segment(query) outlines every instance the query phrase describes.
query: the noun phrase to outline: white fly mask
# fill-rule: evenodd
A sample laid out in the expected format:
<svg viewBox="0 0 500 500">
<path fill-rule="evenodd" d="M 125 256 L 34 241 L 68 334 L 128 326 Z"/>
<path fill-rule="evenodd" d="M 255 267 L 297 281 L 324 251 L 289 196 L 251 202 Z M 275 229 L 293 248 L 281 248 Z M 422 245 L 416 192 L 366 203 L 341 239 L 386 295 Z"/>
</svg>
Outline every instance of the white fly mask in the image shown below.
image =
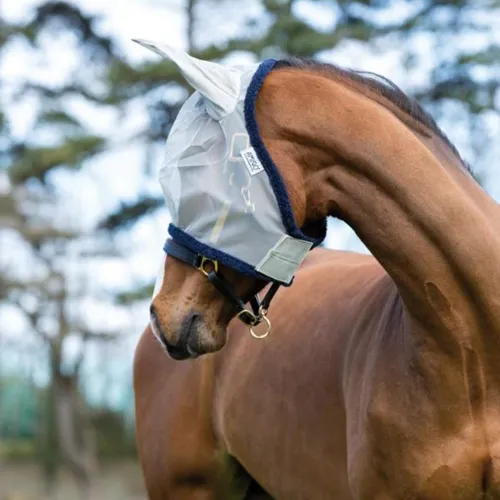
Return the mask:
<svg viewBox="0 0 500 500">
<path fill-rule="evenodd" d="M 179 50 L 145 41 L 137 41 L 142 45 L 173 61 L 186 79 L 196 90 L 182 107 L 167 139 L 164 164 L 160 174 L 160 181 L 172 219 L 169 232 L 174 241 L 192 251 L 251 276 L 288 285 L 309 250 L 323 239 L 314 240 L 304 235 L 296 225 L 283 181 L 261 139 L 255 117 L 255 100 L 264 79 L 277 61 L 267 60 L 259 65 L 229 68 L 215 63 L 198 60 Z"/>
</svg>

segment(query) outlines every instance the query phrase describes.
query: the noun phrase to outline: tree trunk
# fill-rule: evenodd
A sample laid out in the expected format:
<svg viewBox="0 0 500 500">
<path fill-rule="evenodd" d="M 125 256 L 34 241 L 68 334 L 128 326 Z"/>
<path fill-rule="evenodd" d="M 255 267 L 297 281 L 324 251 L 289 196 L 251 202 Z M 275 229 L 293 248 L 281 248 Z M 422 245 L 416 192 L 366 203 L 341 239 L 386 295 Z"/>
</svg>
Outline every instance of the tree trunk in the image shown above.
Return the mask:
<svg viewBox="0 0 500 500">
<path fill-rule="evenodd" d="M 76 376 L 64 376 L 59 374 L 54 378 L 59 441 L 63 458 L 78 485 L 81 500 L 89 500 L 93 497 L 92 491 L 97 469 L 95 434 L 88 411 L 87 405 L 79 393 Z"/>
<path fill-rule="evenodd" d="M 54 386 L 52 384 L 47 391 L 47 398 L 43 404 L 44 408 L 44 415 L 39 432 L 39 453 L 45 485 L 45 494 L 47 499 L 54 498 L 57 481 L 60 462 L 59 444 L 57 426 L 57 417 L 55 409 L 55 403 L 56 399 Z"/>
</svg>

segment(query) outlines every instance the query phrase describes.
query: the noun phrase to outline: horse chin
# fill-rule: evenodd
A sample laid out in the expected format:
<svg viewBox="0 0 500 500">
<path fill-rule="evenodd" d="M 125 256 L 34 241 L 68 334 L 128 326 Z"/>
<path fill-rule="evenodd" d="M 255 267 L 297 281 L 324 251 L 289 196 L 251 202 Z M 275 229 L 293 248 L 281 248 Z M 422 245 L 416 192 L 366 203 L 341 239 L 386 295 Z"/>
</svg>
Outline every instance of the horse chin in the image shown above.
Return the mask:
<svg viewBox="0 0 500 500">
<path fill-rule="evenodd" d="M 206 345 L 202 342 L 197 342 L 195 346 L 190 342 L 185 343 L 179 342 L 174 345 L 172 345 L 166 341 L 162 341 L 163 346 L 170 357 L 176 360 L 194 359 L 204 355 L 216 352 L 224 346 L 217 346 L 212 343 L 210 345 Z"/>
<path fill-rule="evenodd" d="M 200 322 L 195 329 L 191 333 L 187 339 L 186 344 L 186 349 L 190 354 L 191 358 L 195 358 L 203 355 L 217 352 L 224 347 L 226 334 L 225 333 L 226 328 L 217 328 Z"/>
</svg>

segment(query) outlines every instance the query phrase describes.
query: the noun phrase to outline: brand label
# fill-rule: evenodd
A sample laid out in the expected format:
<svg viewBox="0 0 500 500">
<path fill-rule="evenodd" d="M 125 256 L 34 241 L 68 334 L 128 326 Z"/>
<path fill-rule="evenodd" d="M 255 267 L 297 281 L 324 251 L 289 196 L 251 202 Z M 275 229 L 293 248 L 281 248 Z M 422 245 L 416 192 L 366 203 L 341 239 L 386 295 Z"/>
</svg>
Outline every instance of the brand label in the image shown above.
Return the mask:
<svg viewBox="0 0 500 500">
<path fill-rule="evenodd" d="M 251 176 L 253 176 L 265 170 L 257 155 L 253 147 L 249 148 L 245 149 L 240 152 L 242 158 Z"/>
</svg>

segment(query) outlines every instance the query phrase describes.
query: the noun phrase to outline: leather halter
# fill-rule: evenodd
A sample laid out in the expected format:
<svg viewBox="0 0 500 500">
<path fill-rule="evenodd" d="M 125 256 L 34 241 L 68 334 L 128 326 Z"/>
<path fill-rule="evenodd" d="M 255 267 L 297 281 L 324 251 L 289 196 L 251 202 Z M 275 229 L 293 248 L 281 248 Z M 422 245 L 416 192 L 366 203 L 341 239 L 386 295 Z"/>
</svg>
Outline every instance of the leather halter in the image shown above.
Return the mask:
<svg viewBox="0 0 500 500">
<path fill-rule="evenodd" d="M 219 265 L 218 261 L 211 259 L 197 253 L 169 238 L 164 245 L 164 249 L 166 253 L 202 272 L 221 294 L 233 304 L 238 310 L 237 317 L 248 326 L 253 337 L 258 338 L 263 338 L 267 336 L 271 329 L 271 324 L 267 316 L 267 312 L 271 301 L 280 287 L 280 283 L 274 282 L 261 302 L 257 294 L 251 297 L 249 301 L 252 310 L 247 309 L 245 303 L 236 293 L 233 287 L 219 272 Z M 258 334 L 254 332 L 253 328 L 264 321 L 268 327 L 264 334 Z"/>
</svg>

